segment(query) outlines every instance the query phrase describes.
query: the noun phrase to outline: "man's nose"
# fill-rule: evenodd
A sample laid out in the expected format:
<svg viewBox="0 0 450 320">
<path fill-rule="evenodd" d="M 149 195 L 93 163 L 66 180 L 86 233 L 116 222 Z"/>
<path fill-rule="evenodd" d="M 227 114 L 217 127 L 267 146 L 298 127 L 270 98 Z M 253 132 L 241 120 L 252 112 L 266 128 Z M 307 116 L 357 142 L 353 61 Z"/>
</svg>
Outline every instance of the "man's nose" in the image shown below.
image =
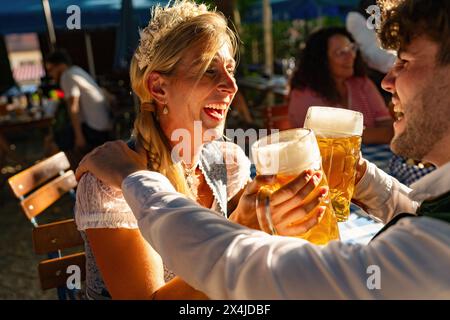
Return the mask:
<svg viewBox="0 0 450 320">
<path fill-rule="evenodd" d="M 395 91 L 395 82 L 396 78 L 394 68 L 392 68 L 386 75 L 383 79 L 381 83 L 382 88 L 386 91 L 392 93 L 396 92 Z"/>
</svg>

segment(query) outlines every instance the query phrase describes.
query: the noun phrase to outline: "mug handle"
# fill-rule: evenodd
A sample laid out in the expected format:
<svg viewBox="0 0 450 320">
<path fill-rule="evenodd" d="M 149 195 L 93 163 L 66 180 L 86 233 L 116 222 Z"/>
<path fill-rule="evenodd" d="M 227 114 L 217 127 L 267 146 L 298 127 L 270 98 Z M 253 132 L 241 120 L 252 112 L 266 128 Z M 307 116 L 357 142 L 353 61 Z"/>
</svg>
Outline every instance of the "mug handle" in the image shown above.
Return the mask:
<svg viewBox="0 0 450 320">
<path fill-rule="evenodd" d="M 261 187 L 257 194 L 256 201 L 256 211 L 257 217 L 261 230 L 265 232 L 273 235 L 277 234 L 276 230 L 273 224 L 271 212 L 270 207 L 270 198 L 273 192 L 268 187 Z"/>
</svg>

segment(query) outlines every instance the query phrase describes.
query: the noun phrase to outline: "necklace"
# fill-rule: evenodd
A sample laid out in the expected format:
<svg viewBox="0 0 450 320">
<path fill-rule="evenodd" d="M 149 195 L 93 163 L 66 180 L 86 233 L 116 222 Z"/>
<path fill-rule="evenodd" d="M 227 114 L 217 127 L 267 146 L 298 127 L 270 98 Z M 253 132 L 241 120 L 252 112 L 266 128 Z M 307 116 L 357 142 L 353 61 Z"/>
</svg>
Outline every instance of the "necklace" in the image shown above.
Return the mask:
<svg viewBox="0 0 450 320">
<path fill-rule="evenodd" d="M 184 161 L 182 161 L 182 164 L 184 172 L 185 178 L 189 188 L 192 190 L 193 184 L 194 186 L 195 175 L 195 171 L 198 165 L 198 163 L 196 163 L 193 167 L 189 168 L 185 165 Z"/>
</svg>

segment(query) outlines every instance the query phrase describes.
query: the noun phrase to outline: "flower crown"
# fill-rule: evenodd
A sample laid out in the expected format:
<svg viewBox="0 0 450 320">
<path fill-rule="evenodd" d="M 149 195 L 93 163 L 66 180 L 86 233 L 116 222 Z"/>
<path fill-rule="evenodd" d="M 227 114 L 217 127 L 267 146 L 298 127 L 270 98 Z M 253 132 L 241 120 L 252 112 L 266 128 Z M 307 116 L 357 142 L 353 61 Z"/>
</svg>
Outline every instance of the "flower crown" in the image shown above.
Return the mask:
<svg viewBox="0 0 450 320">
<path fill-rule="evenodd" d="M 155 50 L 162 39 L 163 39 L 175 28 L 181 24 L 195 17 L 208 12 L 208 8 L 203 4 L 198 5 L 189 0 L 175 0 L 170 7 L 171 1 L 164 7 L 157 5 L 152 8 L 151 14 L 151 18 L 147 27 L 139 31 L 140 35 L 140 41 L 134 57 L 137 59 L 138 65 L 141 70 L 149 65 L 154 55 Z"/>
</svg>

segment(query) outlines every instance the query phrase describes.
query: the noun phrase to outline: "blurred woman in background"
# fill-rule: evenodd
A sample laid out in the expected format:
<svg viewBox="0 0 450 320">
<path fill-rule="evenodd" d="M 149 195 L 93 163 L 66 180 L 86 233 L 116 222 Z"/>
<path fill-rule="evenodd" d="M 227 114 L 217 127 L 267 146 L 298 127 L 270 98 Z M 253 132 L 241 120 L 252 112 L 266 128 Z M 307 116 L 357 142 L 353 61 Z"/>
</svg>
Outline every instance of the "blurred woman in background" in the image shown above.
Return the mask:
<svg viewBox="0 0 450 320">
<path fill-rule="evenodd" d="M 374 84 L 366 75 L 366 69 L 357 47 L 351 35 L 345 28 L 335 27 L 322 29 L 312 34 L 307 41 L 305 48 L 301 51 L 298 61 L 298 65 L 291 80 L 289 99 L 289 115 L 293 127 L 303 127 L 307 111 L 310 106 L 331 106 L 354 110 L 363 113 L 365 129 L 363 135 L 363 144 L 389 144 L 393 134 L 392 119 L 382 97 Z"/>
</svg>

